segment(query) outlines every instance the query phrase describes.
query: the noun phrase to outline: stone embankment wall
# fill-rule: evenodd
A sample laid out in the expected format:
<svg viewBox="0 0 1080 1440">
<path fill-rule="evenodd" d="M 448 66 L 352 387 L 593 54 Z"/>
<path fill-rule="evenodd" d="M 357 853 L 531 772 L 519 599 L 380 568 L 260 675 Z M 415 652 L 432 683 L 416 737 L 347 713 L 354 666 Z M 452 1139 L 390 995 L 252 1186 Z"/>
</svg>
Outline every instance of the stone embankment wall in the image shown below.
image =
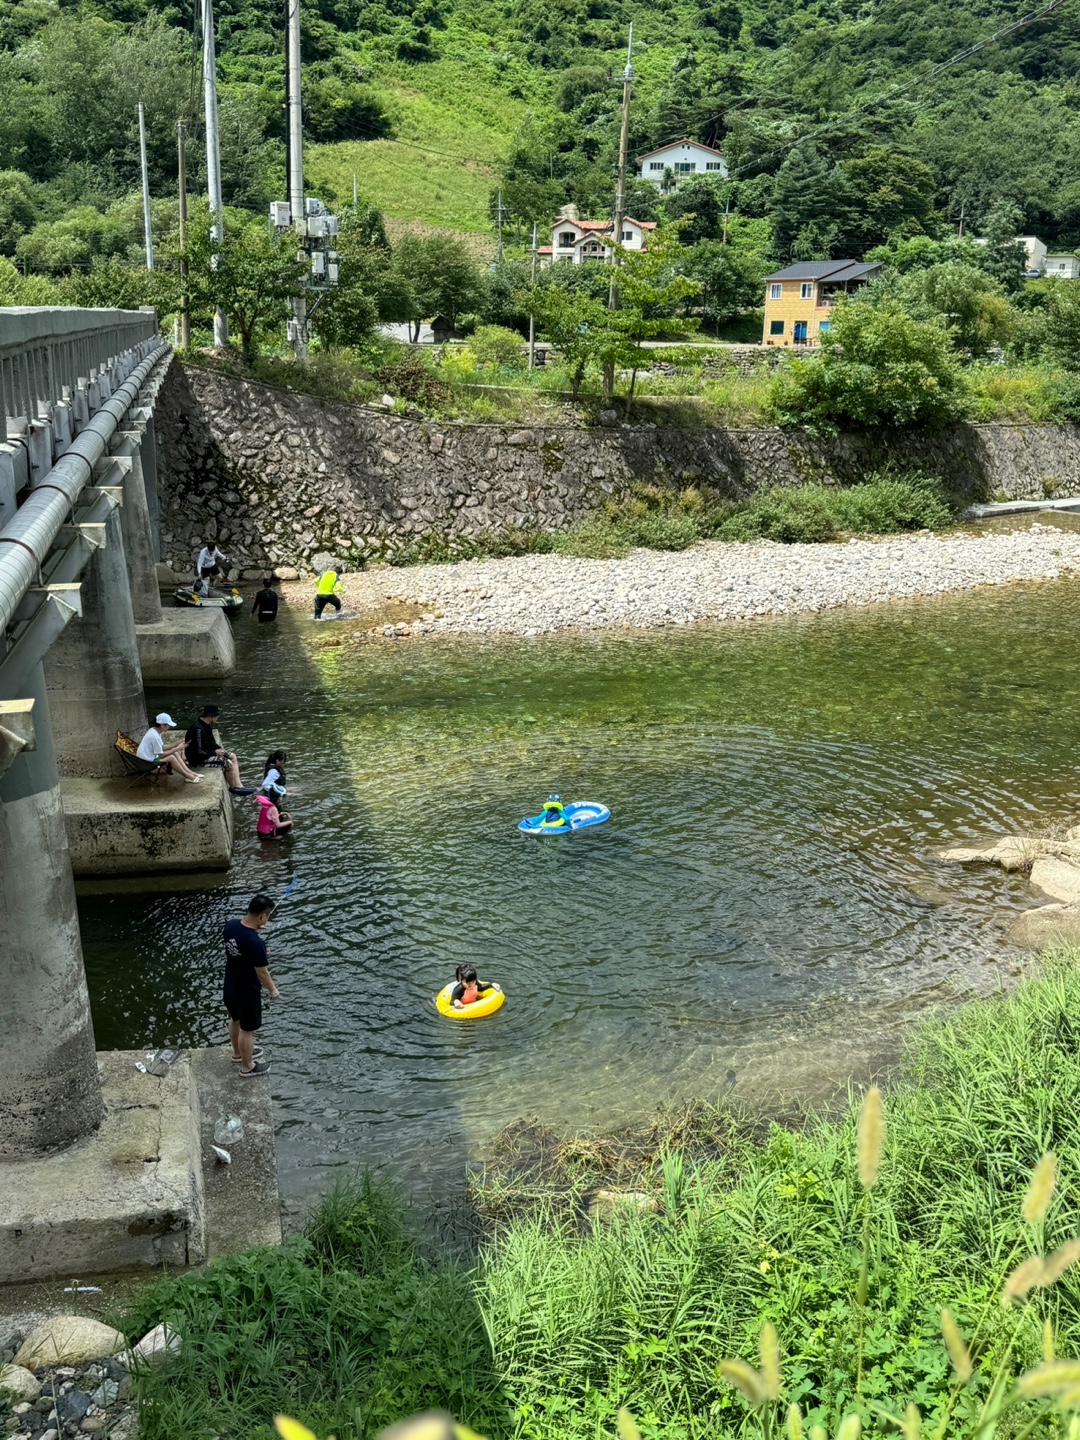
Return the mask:
<svg viewBox="0 0 1080 1440">
<path fill-rule="evenodd" d="M 519 527 L 564 528 L 638 480 L 676 487 L 694 483 L 737 498 L 769 486 L 848 482 L 885 463 L 947 475 L 976 498 L 1080 494 L 1080 426 L 959 425 L 933 434 L 848 435 L 826 440 L 787 430 L 690 430 L 644 424 L 591 428 L 453 424 L 415 420 L 248 382 L 174 362 L 155 411 L 161 457 L 162 559 L 182 573 L 190 570 L 203 537 L 215 538 L 240 568 L 310 568 L 316 555 L 329 552 L 347 562 L 388 557 L 427 533 L 472 536 Z"/>
</svg>

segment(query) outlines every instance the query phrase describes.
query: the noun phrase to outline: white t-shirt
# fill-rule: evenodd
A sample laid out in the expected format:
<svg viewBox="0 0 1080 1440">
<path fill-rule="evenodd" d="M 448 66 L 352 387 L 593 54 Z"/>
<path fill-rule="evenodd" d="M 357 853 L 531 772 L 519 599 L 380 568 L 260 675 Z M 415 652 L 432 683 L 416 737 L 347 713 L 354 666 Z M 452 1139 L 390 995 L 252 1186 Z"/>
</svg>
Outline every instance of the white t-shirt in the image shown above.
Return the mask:
<svg viewBox="0 0 1080 1440">
<path fill-rule="evenodd" d="M 260 788 L 262 792 L 272 796 L 275 793 L 284 794 L 284 789 L 280 784 L 281 775 L 279 770 L 275 767 L 271 767 L 264 778 Z"/>
<path fill-rule="evenodd" d="M 227 557 L 216 546 L 212 547 L 204 547 L 199 554 L 196 569 L 201 572 L 204 569 L 208 568 L 219 560 L 223 560 Z"/>
<path fill-rule="evenodd" d="M 145 733 L 137 749 L 137 756 L 145 761 L 152 762 L 160 758 L 164 749 L 163 740 L 160 733 L 155 727 L 151 727 Z"/>
</svg>

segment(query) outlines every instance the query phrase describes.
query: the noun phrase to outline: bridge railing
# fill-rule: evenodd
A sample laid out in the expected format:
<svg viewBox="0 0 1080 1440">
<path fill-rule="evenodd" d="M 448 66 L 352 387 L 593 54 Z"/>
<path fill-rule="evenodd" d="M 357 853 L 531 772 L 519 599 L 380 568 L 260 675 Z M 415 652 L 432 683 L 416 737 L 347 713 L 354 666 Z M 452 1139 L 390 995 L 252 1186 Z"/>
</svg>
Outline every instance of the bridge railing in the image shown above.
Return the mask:
<svg viewBox="0 0 1080 1440">
<path fill-rule="evenodd" d="M 115 359 L 158 334 L 157 314 L 151 309 L 137 311 L 50 307 L 13 307 L 0 309 L 0 425 L 6 419 L 5 431 L 21 429 L 48 411 L 49 407 L 71 397 L 79 386 L 88 384 Z"/>
</svg>

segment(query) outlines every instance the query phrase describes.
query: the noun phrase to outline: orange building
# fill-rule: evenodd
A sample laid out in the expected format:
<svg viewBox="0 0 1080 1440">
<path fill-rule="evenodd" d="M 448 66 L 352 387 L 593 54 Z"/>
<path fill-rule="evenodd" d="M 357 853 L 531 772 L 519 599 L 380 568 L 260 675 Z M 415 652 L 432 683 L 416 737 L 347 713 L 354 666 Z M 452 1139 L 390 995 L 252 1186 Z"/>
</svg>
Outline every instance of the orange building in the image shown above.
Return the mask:
<svg viewBox="0 0 1080 1440">
<path fill-rule="evenodd" d="M 842 295 L 852 293 L 883 268 L 880 262 L 868 263 L 851 260 L 798 262 L 767 277 L 763 342 L 767 346 L 817 345 L 829 329 L 832 309 Z"/>
</svg>

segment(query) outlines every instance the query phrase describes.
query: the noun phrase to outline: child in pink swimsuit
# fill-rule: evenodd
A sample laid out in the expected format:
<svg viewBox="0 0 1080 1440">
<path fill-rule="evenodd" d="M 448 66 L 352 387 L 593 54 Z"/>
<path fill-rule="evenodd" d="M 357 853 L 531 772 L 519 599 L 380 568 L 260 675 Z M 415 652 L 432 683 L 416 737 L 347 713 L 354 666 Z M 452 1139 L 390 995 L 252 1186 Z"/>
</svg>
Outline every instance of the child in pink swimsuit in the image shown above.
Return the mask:
<svg viewBox="0 0 1080 1440">
<path fill-rule="evenodd" d="M 256 802 L 259 808 L 259 816 L 257 826 L 257 832 L 261 837 L 278 838 L 291 830 L 293 824 L 292 817 L 279 811 L 273 799 L 261 794 L 256 797 Z"/>
</svg>

